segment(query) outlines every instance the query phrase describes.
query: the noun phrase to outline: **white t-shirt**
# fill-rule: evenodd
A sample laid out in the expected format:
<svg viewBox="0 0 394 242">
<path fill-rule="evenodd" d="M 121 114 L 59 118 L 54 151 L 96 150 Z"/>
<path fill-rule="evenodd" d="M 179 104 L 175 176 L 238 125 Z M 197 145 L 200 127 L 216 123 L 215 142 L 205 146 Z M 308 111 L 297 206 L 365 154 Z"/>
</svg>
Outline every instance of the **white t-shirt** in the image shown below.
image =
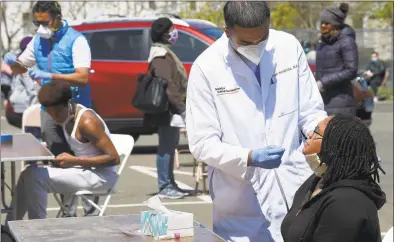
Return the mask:
<svg viewBox="0 0 394 242">
<path fill-rule="evenodd" d="M 90 68 L 91 64 L 91 53 L 89 45 L 85 37 L 83 36 L 79 36 L 74 42 L 72 49 L 72 56 L 74 68 Z M 27 46 L 24 52 L 18 57 L 18 61 L 22 64 L 27 67 L 31 67 L 35 65 L 36 61 L 34 53 L 34 44 L 36 36 L 34 36 Z"/>
</svg>

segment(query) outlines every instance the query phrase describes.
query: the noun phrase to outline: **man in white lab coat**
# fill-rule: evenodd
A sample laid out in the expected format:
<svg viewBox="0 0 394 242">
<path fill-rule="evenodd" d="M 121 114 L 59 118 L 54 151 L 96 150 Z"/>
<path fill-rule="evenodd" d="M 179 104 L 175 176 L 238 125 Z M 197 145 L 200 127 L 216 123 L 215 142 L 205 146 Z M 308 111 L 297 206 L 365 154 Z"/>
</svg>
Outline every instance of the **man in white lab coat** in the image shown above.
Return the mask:
<svg viewBox="0 0 394 242">
<path fill-rule="evenodd" d="M 290 34 L 269 29 L 270 10 L 264 1 L 235 1 L 225 3 L 224 12 L 226 26 L 224 35 L 211 46 L 194 62 L 189 78 L 187 96 L 186 120 L 190 151 L 196 159 L 203 161 L 209 165 L 209 182 L 211 195 L 213 202 L 213 223 L 214 231 L 228 241 L 262 242 L 271 241 L 283 241 L 280 231 L 281 222 L 287 212 L 286 203 L 291 206 L 295 190 L 310 176 L 311 171 L 301 152 L 302 133 L 306 135 L 311 134 L 318 123 L 326 117 L 323 106 L 323 102 L 314 78 L 309 68 L 305 54 L 298 40 Z M 275 175 L 275 169 L 283 187 L 285 199 L 284 200 Z"/>
</svg>

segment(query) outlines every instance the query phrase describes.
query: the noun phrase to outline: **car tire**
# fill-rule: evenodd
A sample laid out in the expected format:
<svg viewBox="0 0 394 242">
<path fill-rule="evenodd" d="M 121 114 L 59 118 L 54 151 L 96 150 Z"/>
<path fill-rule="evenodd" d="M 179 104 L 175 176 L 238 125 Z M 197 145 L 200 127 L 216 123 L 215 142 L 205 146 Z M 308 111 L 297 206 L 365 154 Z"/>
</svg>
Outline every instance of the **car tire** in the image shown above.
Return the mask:
<svg viewBox="0 0 394 242">
<path fill-rule="evenodd" d="M 132 138 L 133 137 L 135 143 L 139 138 L 140 136 L 140 134 L 131 134 Z"/>
</svg>

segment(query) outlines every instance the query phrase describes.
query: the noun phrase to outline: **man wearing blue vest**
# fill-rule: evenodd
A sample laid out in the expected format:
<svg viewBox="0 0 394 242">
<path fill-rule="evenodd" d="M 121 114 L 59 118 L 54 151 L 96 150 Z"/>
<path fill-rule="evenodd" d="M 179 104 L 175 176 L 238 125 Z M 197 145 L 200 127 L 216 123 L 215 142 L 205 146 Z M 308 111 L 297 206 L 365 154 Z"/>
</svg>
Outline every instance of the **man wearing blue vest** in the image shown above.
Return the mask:
<svg viewBox="0 0 394 242">
<path fill-rule="evenodd" d="M 68 25 L 67 21 L 62 19 L 61 8 L 58 2 L 54 1 L 38 1 L 34 6 L 32 11 L 35 19 L 33 22 L 38 28 L 37 33 L 28 45 L 25 51 L 17 58 L 8 54 L 4 59 L 4 63 L 10 65 L 13 72 L 17 74 L 28 72 L 33 80 L 38 80 L 42 86 L 50 82 L 65 82 L 69 84 L 73 92 L 73 102 L 79 103 L 87 107 L 91 107 L 90 90 L 88 79 L 91 62 L 91 54 L 89 45 L 85 37 L 79 32 Z M 54 121 L 42 107 L 41 116 L 41 126 L 43 137 L 52 153 L 56 156 L 64 152 L 72 153 L 64 136 L 62 128 L 54 122 Z M 68 206 L 71 213 L 70 216 L 75 216 L 77 201 L 75 196 L 67 196 L 68 200 L 63 202 Z M 98 214 L 96 209 L 89 204 L 84 204 L 85 214 L 89 215 Z M 30 68 L 36 65 L 39 68 Z M 98 201 L 98 197 L 94 199 Z"/>
</svg>

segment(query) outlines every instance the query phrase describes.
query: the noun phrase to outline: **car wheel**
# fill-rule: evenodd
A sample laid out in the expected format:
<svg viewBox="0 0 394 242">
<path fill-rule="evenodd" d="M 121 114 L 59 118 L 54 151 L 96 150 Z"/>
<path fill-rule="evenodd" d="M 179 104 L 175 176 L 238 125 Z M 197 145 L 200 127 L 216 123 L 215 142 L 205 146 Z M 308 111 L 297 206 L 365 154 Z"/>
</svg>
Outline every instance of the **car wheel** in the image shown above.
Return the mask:
<svg viewBox="0 0 394 242">
<path fill-rule="evenodd" d="M 132 138 L 133 137 L 135 143 L 139 138 L 140 136 L 140 134 L 131 134 Z"/>
</svg>

